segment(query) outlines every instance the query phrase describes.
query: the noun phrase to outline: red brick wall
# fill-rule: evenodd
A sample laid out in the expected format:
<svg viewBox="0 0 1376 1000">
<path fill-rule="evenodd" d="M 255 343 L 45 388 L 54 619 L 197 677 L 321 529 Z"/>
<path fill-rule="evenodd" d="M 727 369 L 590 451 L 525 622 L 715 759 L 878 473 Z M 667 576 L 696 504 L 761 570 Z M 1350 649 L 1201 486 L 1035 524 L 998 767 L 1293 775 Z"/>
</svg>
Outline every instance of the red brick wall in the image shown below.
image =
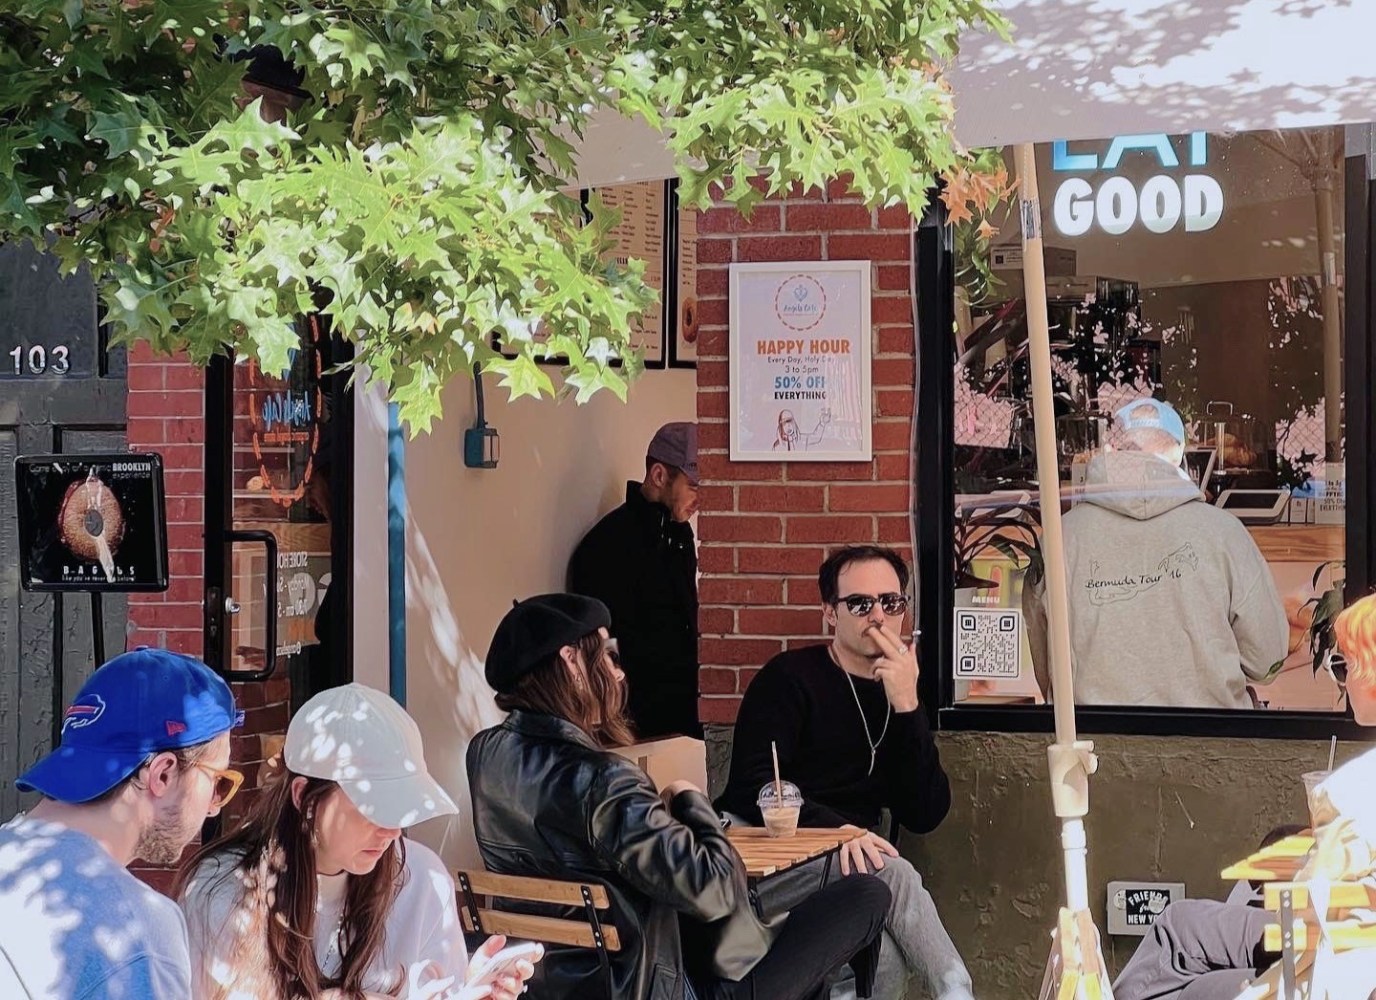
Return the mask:
<svg viewBox="0 0 1376 1000">
<path fill-rule="evenodd" d="M 181 357 L 157 356 L 145 342 L 131 347 L 128 357 L 128 439 L 130 450 L 159 452 L 163 459 L 167 501 L 170 589 L 164 593 L 130 595 L 128 612 L 134 629 L 129 639 L 130 645 L 159 646 L 198 656 L 202 655 L 203 599 L 204 443 L 204 372 Z"/>
<path fill-rule="evenodd" d="M 815 571 L 828 552 L 840 545 L 875 542 L 895 547 L 911 562 L 909 456 L 914 403 L 913 309 L 909 291 L 912 245 L 910 216 L 901 208 L 870 210 L 850 195 L 843 183 L 833 183 L 828 190 L 797 191 L 759 206 L 748 221 L 730 207 L 713 207 L 698 219 L 698 410 L 702 490 L 700 498 L 700 717 L 706 723 L 733 723 L 742 692 L 760 666 L 783 649 L 817 642 L 824 633 Z M 874 263 L 872 310 L 873 461 L 866 463 L 733 463 L 729 460 L 728 331 L 728 267 L 731 262 L 869 259 Z"/>
</svg>

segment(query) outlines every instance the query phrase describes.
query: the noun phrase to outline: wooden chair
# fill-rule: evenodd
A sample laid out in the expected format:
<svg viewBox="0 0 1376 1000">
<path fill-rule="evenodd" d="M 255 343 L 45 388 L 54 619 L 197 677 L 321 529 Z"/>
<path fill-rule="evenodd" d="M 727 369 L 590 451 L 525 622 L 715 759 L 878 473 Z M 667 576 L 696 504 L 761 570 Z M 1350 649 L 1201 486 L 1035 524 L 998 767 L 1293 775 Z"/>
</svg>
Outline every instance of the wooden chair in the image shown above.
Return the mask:
<svg viewBox="0 0 1376 1000">
<path fill-rule="evenodd" d="M 1265 930 L 1264 949 L 1281 955 L 1281 960 L 1245 988 L 1235 1000 L 1296 1000 L 1307 996 L 1319 937 L 1319 927 L 1309 887 L 1305 882 L 1295 880 L 1314 841 L 1310 835 L 1290 836 L 1251 855 L 1222 872 L 1224 879 L 1246 879 L 1265 882 L 1263 905 L 1277 920 Z M 1362 882 L 1332 882 L 1325 921 L 1330 942 L 1337 951 L 1372 948 L 1372 962 L 1376 965 L 1376 924 L 1367 919 L 1370 910 L 1376 907 L 1376 888 Z"/>
<path fill-rule="evenodd" d="M 516 939 L 596 950 L 609 998 L 613 994 L 609 953 L 620 951 L 621 944 L 616 927 L 599 916 L 599 911 L 609 911 L 610 903 L 606 888 L 599 884 L 493 874 L 488 872 L 460 870 L 456 873 L 462 925 L 467 933 L 500 934 Z M 582 909 L 581 920 L 512 912 L 496 908 L 500 901 L 546 904 Z"/>
</svg>

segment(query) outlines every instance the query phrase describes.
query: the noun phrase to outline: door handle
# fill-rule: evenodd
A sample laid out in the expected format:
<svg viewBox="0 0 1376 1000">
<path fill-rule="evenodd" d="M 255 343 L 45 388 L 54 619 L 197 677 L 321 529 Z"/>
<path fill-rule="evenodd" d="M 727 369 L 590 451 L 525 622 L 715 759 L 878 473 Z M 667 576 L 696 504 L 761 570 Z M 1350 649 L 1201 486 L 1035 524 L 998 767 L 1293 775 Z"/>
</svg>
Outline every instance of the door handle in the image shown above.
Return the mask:
<svg viewBox="0 0 1376 1000">
<path fill-rule="evenodd" d="M 254 682 L 267 680 L 275 671 L 277 663 L 278 587 L 278 544 L 276 536 L 272 532 L 264 530 L 241 530 L 226 532 L 229 543 L 255 543 L 264 545 L 267 559 L 265 607 L 265 634 L 264 667 L 260 670 L 245 671 L 229 670 L 223 671 L 226 679 L 235 682 Z M 226 600 L 226 611 L 229 611 L 231 598 Z"/>
</svg>

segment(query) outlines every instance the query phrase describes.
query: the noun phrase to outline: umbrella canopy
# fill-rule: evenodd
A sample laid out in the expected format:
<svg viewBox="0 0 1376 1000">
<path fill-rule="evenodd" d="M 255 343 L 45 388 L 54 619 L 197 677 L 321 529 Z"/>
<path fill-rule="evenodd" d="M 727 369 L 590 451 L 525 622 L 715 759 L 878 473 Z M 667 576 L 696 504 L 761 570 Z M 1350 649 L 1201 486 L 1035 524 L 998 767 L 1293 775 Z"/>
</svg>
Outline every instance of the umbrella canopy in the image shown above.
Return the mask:
<svg viewBox="0 0 1376 1000">
<path fill-rule="evenodd" d="M 968 34 L 949 76 L 955 96 L 957 136 L 968 148 L 1138 134 L 1257 130 L 1371 121 L 1376 100 L 1376 64 L 1369 52 L 1376 16 L 1371 0 L 1223 0 L 1183 5 L 1174 0 L 1004 0 L 1000 8 L 1014 23 L 1010 41 L 983 34 Z M 595 186 L 672 177 L 675 164 L 661 136 L 643 123 L 603 111 L 578 145 L 580 186 Z"/>
</svg>

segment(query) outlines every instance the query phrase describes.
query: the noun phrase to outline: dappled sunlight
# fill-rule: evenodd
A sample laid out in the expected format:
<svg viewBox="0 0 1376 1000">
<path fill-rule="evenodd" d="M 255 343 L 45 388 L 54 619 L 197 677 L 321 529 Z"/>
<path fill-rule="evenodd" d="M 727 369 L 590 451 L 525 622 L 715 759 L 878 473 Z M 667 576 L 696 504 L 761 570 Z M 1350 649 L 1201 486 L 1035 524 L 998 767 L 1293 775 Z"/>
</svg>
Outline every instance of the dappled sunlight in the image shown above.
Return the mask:
<svg viewBox="0 0 1376 1000">
<path fill-rule="evenodd" d="M 382 826 L 403 828 L 452 811 L 426 770 L 422 740 L 413 719 L 391 697 L 365 685 L 354 683 L 325 691 L 303 707 L 289 726 L 284 753 L 289 767 L 294 772 L 338 782 L 361 814 Z"/>
<path fill-rule="evenodd" d="M 1372 15 L 1369 2 L 1349 0 L 1212 0 L 1208 3 L 1186 3 L 1175 0 L 1008 0 L 1001 6 L 1014 24 L 1011 43 L 988 35 L 967 35 L 951 79 L 958 107 L 955 131 L 968 146 L 999 145 L 1018 141 L 1086 138 L 1144 132 L 1182 133 L 1193 130 L 1284 128 L 1368 119 L 1376 82 L 1376 67 L 1367 54 Z M 1295 53 L 1313 53 L 1315 58 L 1296 59 Z"/>
<path fill-rule="evenodd" d="M 412 556 L 407 565 L 407 607 L 419 605 L 429 626 L 430 645 L 427 667 L 449 709 L 452 723 L 465 741 L 479 730 L 500 722 L 504 714 L 497 709 L 483 673 L 484 661 L 477 655 L 461 633 L 452 602 L 423 532 L 408 518 L 413 527 Z"/>
<path fill-rule="evenodd" d="M 111 970 L 150 953 L 166 961 L 185 949 L 175 905 L 126 873 L 94 840 L 56 823 L 22 819 L 5 828 L 13 836 L 0 846 L 0 912 L 7 926 L 5 941 L 7 963 L 0 965 L 0 987 L 5 987 L 10 966 L 17 970 L 28 988 L 46 996 L 78 996 Z M 121 979 L 100 995 L 115 1000 L 143 1000 L 143 995 L 124 989 L 135 981 Z"/>
<path fill-rule="evenodd" d="M 433 895 L 435 907 L 442 916 L 441 926 L 446 932 L 453 931 L 457 919 L 457 909 L 451 905 L 455 891 L 454 884 L 447 872 L 439 870 L 429 870 L 426 874 L 428 892 Z"/>
<path fill-rule="evenodd" d="M 423 695 L 424 704 L 411 700 L 412 713 L 422 722 L 437 763 L 436 774 L 460 805 L 459 815 L 448 819 L 442 832 L 428 840 L 445 857 L 476 857 L 476 845 L 463 760 L 469 742 L 478 731 L 500 723 L 504 715 L 496 706 L 483 674 L 483 660 L 472 650 L 461 633 L 450 598 L 424 532 L 408 510 L 409 540 L 406 594 L 408 623 L 424 622 L 427 641 L 418 644 L 414 638 L 408 643 L 409 649 L 424 648 L 423 662 L 411 659 L 408 669 L 410 690 Z M 418 671 L 424 670 L 425 682 L 419 683 Z"/>
</svg>

